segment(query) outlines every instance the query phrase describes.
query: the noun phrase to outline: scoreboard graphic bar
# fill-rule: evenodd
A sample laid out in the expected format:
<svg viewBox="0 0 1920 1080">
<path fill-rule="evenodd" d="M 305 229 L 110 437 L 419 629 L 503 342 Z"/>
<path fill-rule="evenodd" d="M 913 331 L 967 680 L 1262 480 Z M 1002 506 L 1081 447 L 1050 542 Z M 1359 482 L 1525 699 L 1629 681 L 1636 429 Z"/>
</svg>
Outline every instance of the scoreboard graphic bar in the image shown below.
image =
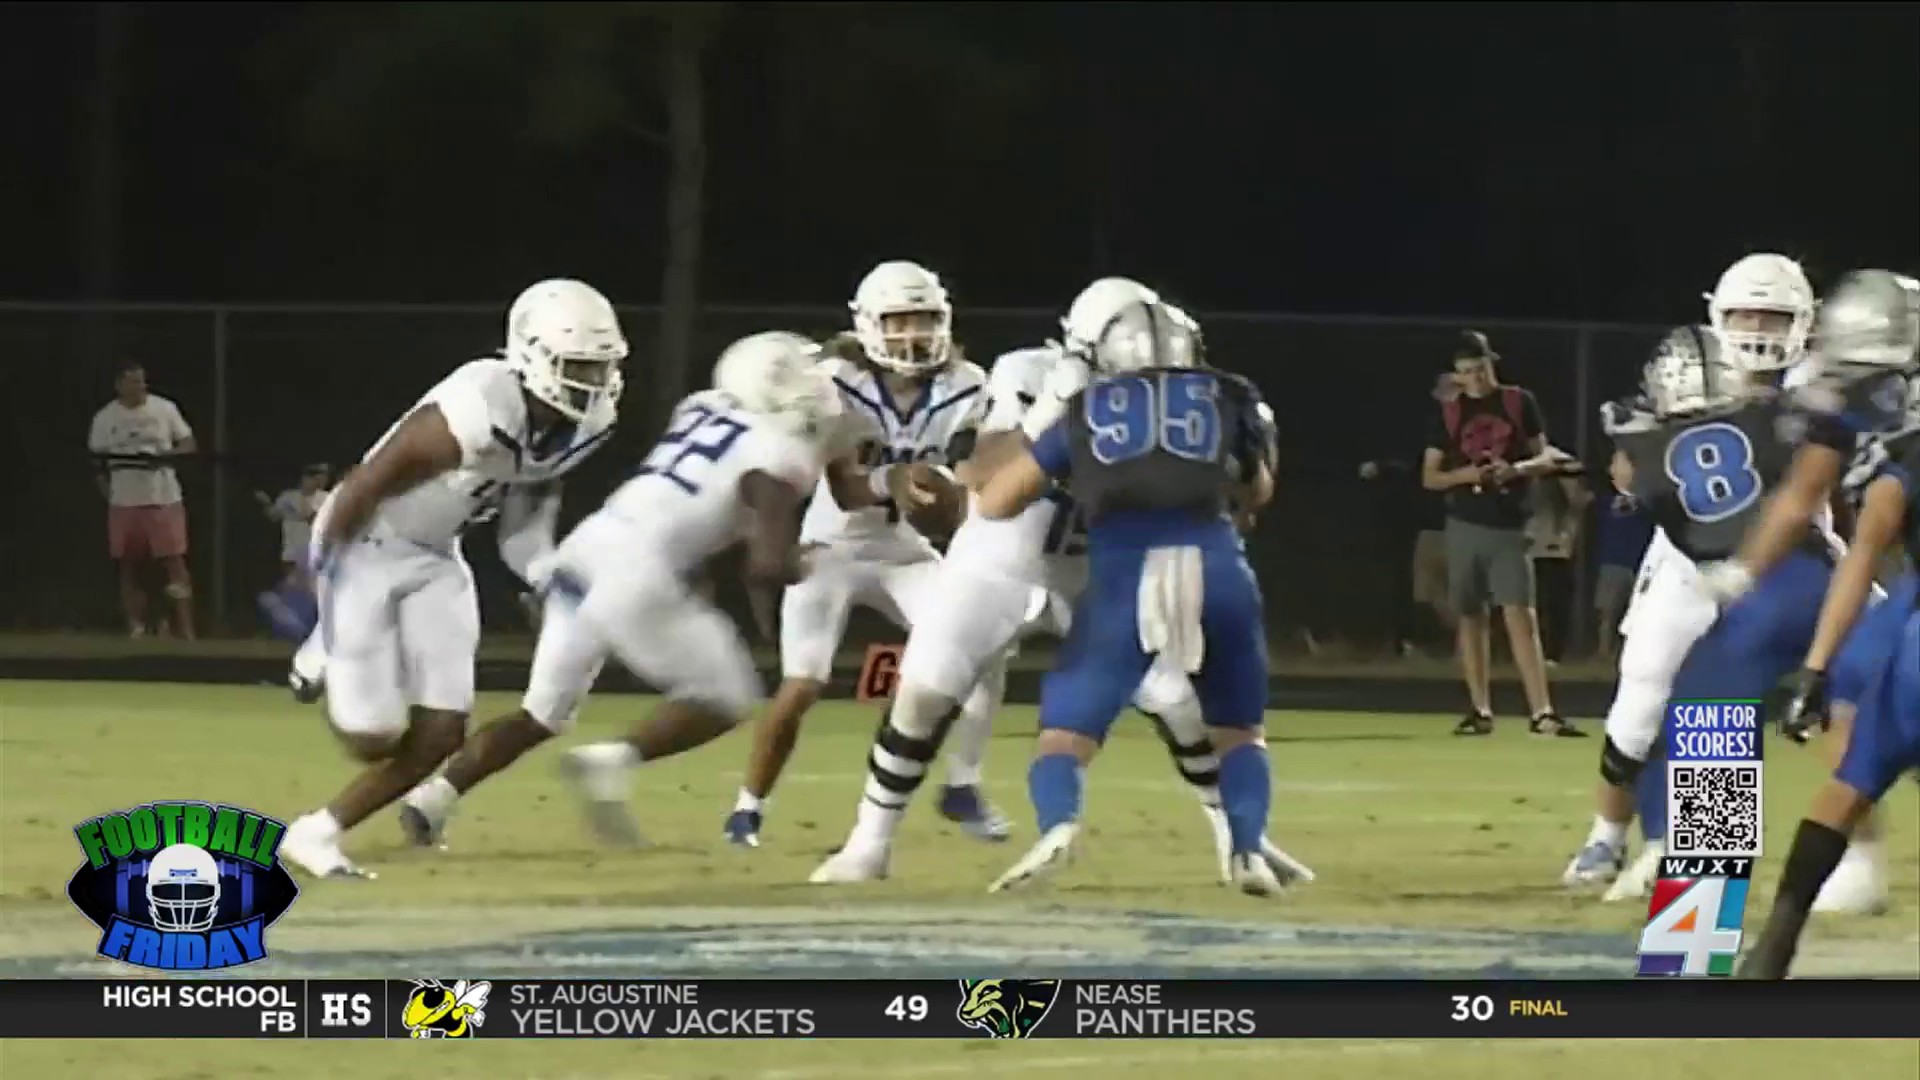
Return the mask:
<svg viewBox="0 0 1920 1080">
<path fill-rule="evenodd" d="M 1270 1038 L 1920 1038 L 1920 980 L 1805 980 L 1781 982 L 1657 980 L 1486 982 L 1435 981 L 875 980 L 105 980 L 0 981 L 0 1038 L 518 1038 Z"/>
</svg>

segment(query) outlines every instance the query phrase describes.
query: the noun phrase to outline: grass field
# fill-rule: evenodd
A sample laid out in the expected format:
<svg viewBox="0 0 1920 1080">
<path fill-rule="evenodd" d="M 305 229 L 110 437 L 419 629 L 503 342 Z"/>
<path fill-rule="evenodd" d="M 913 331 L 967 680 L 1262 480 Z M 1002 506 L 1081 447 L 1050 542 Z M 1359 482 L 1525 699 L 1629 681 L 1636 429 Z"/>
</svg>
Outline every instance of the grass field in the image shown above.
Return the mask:
<svg viewBox="0 0 1920 1080">
<path fill-rule="evenodd" d="M 995 974 L 1626 975 L 1644 910 L 1565 896 L 1556 875 L 1586 829 L 1596 744 L 1531 740 L 1510 724 L 1491 740 L 1453 740 L 1444 717 L 1275 713 L 1273 836 L 1318 871 L 1321 881 L 1278 903 L 1259 903 L 1216 886 L 1205 823 L 1144 724 L 1126 723 L 1090 776 L 1084 858 L 1048 893 L 1016 900 L 985 896 L 983 887 L 1033 839 L 1023 791 L 1032 710 L 1010 707 L 991 750 L 989 789 L 1020 824 L 1012 845 L 968 841 L 922 806 L 909 818 L 889 882 L 835 891 L 805 885 L 806 875 L 852 821 L 873 709 L 833 704 L 816 712 L 772 810 L 763 849 L 742 853 L 718 836 L 747 750 L 743 736 L 639 771 L 634 805 L 655 846 L 611 856 L 588 843 L 544 753 L 474 793 L 441 854 L 404 849 L 389 815 L 368 822 L 347 846 L 380 880 L 305 883 L 301 899 L 269 935 L 274 956 L 252 975 L 451 976 L 839 974 L 845 976 Z M 0 681 L 0 975 L 93 974 L 95 933 L 62 895 L 79 858 L 72 825 L 103 811 L 166 797 L 224 801 L 288 818 L 328 798 L 349 773 L 318 713 L 266 688 Z M 1909 1044 L 1160 1044 L 1084 1042 L 1046 1046 L 822 1044 L 497 1044 L 425 1066 L 448 1075 L 813 1078 L 1098 1072 L 1109 1078 L 1155 1077 L 1201 1066 L 1214 1076 L 1610 1077 L 1637 1067 L 1738 1069 L 1761 1078 L 1839 1067 L 1845 1077 L 1916 1076 L 1920 1050 Z M 130 1044 L 12 1043 L 0 1050 L 7 1076 L 408 1076 L 424 1068 L 410 1048 L 382 1045 L 194 1044 L 159 1055 Z M 1895 853 L 1895 913 L 1878 919 L 1815 921 L 1802 961 L 1807 974 L 1920 974 L 1916 789 L 1902 783 L 1887 807 Z M 1767 847 L 1748 920 L 1760 917 L 1791 832 L 1821 771 L 1815 754 L 1770 747 Z M 630 721 L 643 698 L 596 699 L 574 739 L 600 737 Z M 482 716 L 511 707 L 511 698 L 489 695 Z"/>
</svg>

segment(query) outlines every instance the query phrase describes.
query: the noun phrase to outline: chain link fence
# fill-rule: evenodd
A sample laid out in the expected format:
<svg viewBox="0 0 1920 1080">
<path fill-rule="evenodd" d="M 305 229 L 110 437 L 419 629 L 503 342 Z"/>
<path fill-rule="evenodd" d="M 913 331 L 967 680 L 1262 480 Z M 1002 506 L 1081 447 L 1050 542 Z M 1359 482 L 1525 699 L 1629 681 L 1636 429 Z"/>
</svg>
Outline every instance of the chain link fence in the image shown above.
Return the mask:
<svg viewBox="0 0 1920 1080">
<path fill-rule="evenodd" d="M 200 617 L 218 632 L 256 634 L 253 597 L 278 575 L 278 533 L 251 496 L 293 486 L 304 463 L 355 461 L 410 401 L 453 365 L 498 347 L 504 313 L 496 306 L 326 306 L 51 305 L 0 303 L 0 380 L 20 491 L 0 535 L 10 586 L 0 592 L 0 624 L 15 629 L 118 629 L 115 588 L 106 557 L 104 515 L 84 441 L 91 415 L 110 398 L 113 362 L 141 361 L 154 391 L 176 401 L 208 458 L 184 469 Z M 1630 389 L 1661 327 L 1215 312 L 1203 318 L 1213 359 L 1256 380 L 1281 419 L 1282 491 L 1250 545 L 1278 642 L 1309 632 L 1318 640 L 1387 645 L 1402 578 L 1382 561 L 1403 559 L 1411 539 L 1385 536 L 1375 497 L 1356 470 L 1366 459 L 1416 460 L 1435 409 L 1430 392 L 1462 327 L 1486 330 L 1502 358 L 1501 377 L 1535 391 L 1555 443 L 1596 465 L 1603 452 L 1597 405 Z M 697 356 L 714 356 L 728 341 L 756 330 L 785 328 L 822 336 L 845 325 L 844 308 L 712 306 L 698 321 Z M 970 357 L 986 366 L 1000 352 L 1053 336 L 1058 313 L 1043 309 L 968 309 L 958 313 L 956 330 Z M 570 484 L 568 520 L 589 509 L 622 477 L 657 434 L 629 427 Z M 635 347 L 626 384 L 630 405 L 645 403 L 647 353 L 658 323 L 658 309 L 625 308 L 622 322 Z M 486 543 L 470 544 L 490 624 L 511 616 L 511 584 Z"/>
</svg>

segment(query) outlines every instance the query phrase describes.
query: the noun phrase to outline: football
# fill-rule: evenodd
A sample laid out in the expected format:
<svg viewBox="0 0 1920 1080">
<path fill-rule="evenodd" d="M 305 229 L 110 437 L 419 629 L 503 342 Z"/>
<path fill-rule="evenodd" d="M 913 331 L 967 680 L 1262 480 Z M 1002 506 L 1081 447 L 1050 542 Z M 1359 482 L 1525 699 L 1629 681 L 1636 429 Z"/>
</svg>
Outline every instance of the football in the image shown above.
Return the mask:
<svg viewBox="0 0 1920 1080">
<path fill-rule="evenodd" d="M 918 487 L 934 494 L 934 500 L 928 505 L 906 509 L 905 518 L 915 529 L 931 539 L 940 540 L 950 537 L 964 518 L 966 506 L 966 488 L 930 466 L 923 464 L 910 465 L 912 482 Z"/>
</svg>

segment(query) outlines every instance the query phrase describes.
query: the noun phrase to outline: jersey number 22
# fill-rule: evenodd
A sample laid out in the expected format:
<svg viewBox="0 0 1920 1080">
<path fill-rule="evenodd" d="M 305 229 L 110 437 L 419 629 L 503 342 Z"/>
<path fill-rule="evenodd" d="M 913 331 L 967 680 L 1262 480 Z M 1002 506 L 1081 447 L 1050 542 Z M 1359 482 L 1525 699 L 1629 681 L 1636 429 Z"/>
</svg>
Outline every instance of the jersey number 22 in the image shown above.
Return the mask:
<svg viewBox="0 0 1920 1080">
<path fill-rule="evenodd" d="M 699 494 L 698 474 L 688 475 L 690 461 L 718 462 L 748 428 L 737 419 L 703 405 L 694 404 L 681 409 L 656 447 L 636 470 L 636 475 L 654 475 L 672 483 L 690 495 Z"/>
<path fill-rule="evenodd" d="M 1159 449 L 1179 458 L 1203 462 L 1218 461 L 1221 441 L 1221 421 L 1215 397 L 1218 382 L 1211 374 L 1200 372 L 1174 372 L 1150 376 L 1134 375 L 1101 379 L 1085 392 L 1085 413 L 1090 433 L 1090 448 L 1096 460 L 1105 465 L 1118 464 Z"/>
<path fill-rule="evenodd" d="M 1688 429 L 1674 438 L 1667 448 L 1666 469 L 1677 490 L 1680 506 L 1689 519 L 1703 523 L 1720 521 L 1744 511 L 1760 497 L 1764 483 L 1756 468 L 1753 444 L 1745 432 L 1730 423 L 1712 423 Z"/>
</svg>

